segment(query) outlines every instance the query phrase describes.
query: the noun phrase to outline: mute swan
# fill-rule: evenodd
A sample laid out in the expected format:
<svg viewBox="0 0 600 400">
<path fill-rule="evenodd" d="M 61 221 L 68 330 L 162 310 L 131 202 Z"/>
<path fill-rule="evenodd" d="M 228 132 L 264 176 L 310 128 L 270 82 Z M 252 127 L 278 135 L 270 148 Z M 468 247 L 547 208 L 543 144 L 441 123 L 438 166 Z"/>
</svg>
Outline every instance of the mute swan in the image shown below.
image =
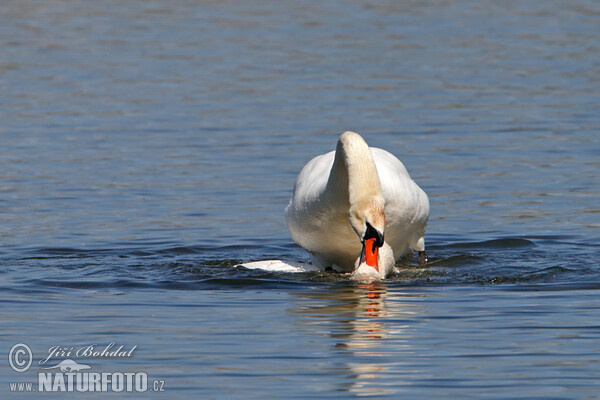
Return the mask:
<svg viewBox="0 0 600 400">
<path fill-rule="evenodd" d="M 323 269 L 331 268 L 340 272 L 351 272 L 383 279 L 387 277 L 393 268 L 396 259 L 406 254 L 410 249 L 419 252 L 419 263 L 424 264 L 427 260 L 424 236 L 429 214 L 429 200 L 424 191 L 412 180 L 403 164 L 393 154 L 378 148 L 370 148 L 359 134 L 348 131 L 340 136 L 335 150 L 314 158 L 303 167 L 296 180 L 292 197 L 286 209 L 286 219 L 291 238 L 310 253 L 314 264 Z"/>
</svg>

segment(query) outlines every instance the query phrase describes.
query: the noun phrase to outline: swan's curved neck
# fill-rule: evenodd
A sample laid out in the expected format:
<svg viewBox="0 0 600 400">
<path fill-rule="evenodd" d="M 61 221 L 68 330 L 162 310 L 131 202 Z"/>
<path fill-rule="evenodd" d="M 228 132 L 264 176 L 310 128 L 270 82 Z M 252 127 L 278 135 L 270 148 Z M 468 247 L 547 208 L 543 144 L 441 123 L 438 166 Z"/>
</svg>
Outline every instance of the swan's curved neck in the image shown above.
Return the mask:
<svg viewBox="0 0 600 400">
<path fill-rule="evenodd" d="M 327 191 L 340 202 L 345 200 L 350 206 L 364 206 L 376 197 L 381 197 L 381 185 L 374 160 L 370 150 L 367 144 L 359 135 L 352 132 L 347 132 L 342 135 L 338 141 L 333 165 L 330 174 L 327 186 Z"/>
</svg>

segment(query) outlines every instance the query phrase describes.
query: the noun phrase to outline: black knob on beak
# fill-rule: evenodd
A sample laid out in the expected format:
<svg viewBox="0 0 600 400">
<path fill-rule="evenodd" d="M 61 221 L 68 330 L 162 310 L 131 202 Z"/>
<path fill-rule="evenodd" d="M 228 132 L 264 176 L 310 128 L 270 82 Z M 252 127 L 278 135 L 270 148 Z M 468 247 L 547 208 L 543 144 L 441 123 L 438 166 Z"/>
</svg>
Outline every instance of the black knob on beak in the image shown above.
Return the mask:
<svg viewBox="0 0 600 400">
<path fill-rule="evenodd" d="M 363 240 L 363 242 L 368 239 L 375 239 L 374 246 L 381 247 L 383 246 L 384 242 L 384 234 L 376 229 L 368 222 L 366 224 L 367 228 L 364 235 Z"/>
</svg>

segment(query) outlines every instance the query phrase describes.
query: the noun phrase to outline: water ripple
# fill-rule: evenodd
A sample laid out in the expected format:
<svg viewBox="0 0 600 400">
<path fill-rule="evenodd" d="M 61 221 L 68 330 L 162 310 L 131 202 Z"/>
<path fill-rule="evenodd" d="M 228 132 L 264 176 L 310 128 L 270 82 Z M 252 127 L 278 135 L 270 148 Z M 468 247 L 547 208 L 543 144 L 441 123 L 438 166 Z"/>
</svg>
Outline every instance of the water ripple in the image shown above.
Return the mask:
<svg viewBox="0 0 600 400">
<path fill-rule="evenodd" d="M 27 252 L 27 256 L 13 260 L 14 268 L 29 267 L 33 276 L 20 280 L 20 284 L 30 287 L 61 287 L 74 289 L 113 288 L 203 290 L 216 287 L 247 288 L 262 287 L 266 288 L 319 284 L 352 284 L 347 275 L 323 272 L 292 274 L 247 269 L 237 266 L 245 261 L 276 257 L 280 254 L 295 257 L 306 257 L 303 250 L 290 242 L 271 246 L 258 245 L 202 246 L 176 246 L 161 248 L 76 249 L 68 248 L 41 248 Z M 414 257 L 405 257 L 397 263 L 396 270 L 385 283 L 392 286 L 451 285 L 495 285 L 595 281 L 599 269 L 591 262 L 594 252 L 593 248 L 567 242 L 564 237 L 553 236 L 541 238 L 500 238 L 477 242 L 455 242 L 429 245 L 430 262 L 424 267 L 418 266 Z M 555 252 L 558 241 L 566 249 L 564 254 Z"/>
</svg>

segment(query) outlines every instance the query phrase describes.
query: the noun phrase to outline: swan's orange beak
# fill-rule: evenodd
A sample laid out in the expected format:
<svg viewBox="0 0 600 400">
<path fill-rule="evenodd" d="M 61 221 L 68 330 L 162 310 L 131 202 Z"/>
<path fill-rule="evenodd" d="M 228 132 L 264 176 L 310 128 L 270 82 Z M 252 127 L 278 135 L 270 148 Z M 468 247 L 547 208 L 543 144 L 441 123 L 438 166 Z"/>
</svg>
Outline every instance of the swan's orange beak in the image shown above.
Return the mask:
<svg viewBox="0 0 600 400">
<path fill-rule="evenodd" d="M 378 251 L 379 247 L 377 246 L 375 237 L 369 239 L 365 239 L 363 243 L 363 249 L 362 253 L 365 261 L 368 265 L 374 268 L 379 272 L 378 265 Z"/>
</svg>

